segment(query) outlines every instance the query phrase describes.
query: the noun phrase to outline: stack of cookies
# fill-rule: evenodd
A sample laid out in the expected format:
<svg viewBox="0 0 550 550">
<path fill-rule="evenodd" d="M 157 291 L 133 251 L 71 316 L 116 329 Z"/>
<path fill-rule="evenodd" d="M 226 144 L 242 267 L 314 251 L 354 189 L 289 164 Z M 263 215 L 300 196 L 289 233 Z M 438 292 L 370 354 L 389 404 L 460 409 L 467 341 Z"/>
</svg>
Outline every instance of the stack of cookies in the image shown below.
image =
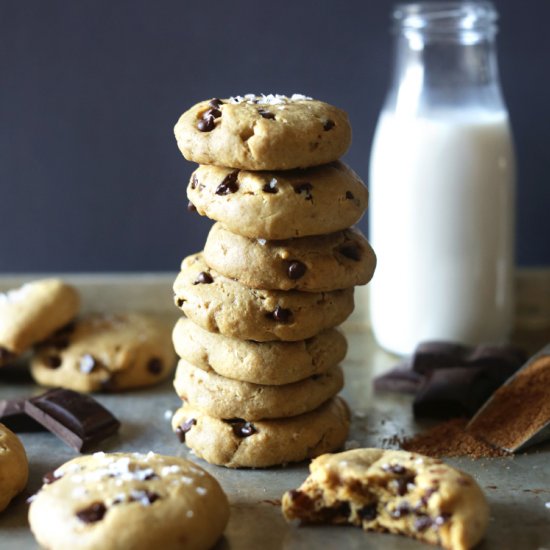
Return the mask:
<svg viewBox="0 0 550 550">
<path fill-rule="evenodd" d="M 196 454 L 211 463 L 233 467 L 264 467 L 302 460 L 341 448 L 349 431 L 349 411 L 344 401 L 336 395 L 343 386 L 343 372 L 338 365 L 347 352 L 346 338 L 335 329 L 353 311 L 353 286 L 369 282 L 377 260 L 362 232 L 352 227 L 367 209 L 368 191 L 356 174 L 338 159 L 350 146 L 351 132 L 346 113 L 332 106 L 301 95 L 246 95 L 223 100 L 217 99 L 201 102 L 182 115 L 174 130 L 184 158 L 200 164 L 188 185 L 189 209 L 216 221 L 208 236 L 204 251 L 184 259 L 174 287 L 176 305 L 188 316 L 178 321 L 172 337 L 180 359 L 174 383 L 183 405 L 173 416 L 172 427 Z"/>
</svg>

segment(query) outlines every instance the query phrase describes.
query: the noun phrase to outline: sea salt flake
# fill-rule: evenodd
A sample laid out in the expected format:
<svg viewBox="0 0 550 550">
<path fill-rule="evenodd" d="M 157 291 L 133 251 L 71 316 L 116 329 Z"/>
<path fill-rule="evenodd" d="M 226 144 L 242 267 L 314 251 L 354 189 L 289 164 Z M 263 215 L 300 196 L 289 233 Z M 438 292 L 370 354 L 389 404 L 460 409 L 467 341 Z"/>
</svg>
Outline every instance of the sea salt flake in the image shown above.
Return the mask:
<svg viewBox="0 0 550 550">
<path fill-rule="evenodd" d="M 199 486 L 200 487 L 196 487 L 196 491 L 199 495 L 203 496 L 207 493 L 207 489 Z"/>
<path fill-rule="evenodd" d="M 165 410 L 164 415 L 163 414 L 165 420 L 169 421 L 172 419 L 174 412 L 174 411 L 170 409 L 166 409 L 168 410 Z"/>
<path fill-rule="evenodd" d="M 192 518 L 194 516 L 194 512 L 192 510 L 188 510 L 186 513 L 186 515 L 188 518 Z"/>
</svg>

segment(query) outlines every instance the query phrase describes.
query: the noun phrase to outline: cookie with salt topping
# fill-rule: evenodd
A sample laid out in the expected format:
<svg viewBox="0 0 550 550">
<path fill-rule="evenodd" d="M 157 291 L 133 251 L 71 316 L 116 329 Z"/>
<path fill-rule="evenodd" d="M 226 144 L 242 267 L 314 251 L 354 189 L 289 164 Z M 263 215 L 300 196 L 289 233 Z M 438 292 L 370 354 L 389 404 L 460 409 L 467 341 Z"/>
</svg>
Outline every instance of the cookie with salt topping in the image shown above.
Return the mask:
<svg viewBox="0 0 550 550">
<path fill-rule="evenodd" d="M 78 292 L 71 286 L 58 279 L 44 279 L 27 283 L 18 288 L 0 293 L 0 366 L 9 362 L 58 329 L 71 321 L 77 314 L 80 304 Z"/>
<path fill-rule="evenodd" d="M 347 115 L 343 110 L 301 94 L 294 94 L 289 97 L 277 94 L 261 95 L 247 94 L 226 99 L 213 99 L 200 102 L 192 107 L 182 115 L 175 126 L 174 131 L 179 148 L 186 159 L 197 163 L 251 170 L 285 170 L 315 166 L 328 163 L 338 159 L 347 151 L 351 141 L 351 130 Z"/>
<path fill-rule="evenodd" d="M 39 346 L 31 364 L 31 373 L 36 382 L 44 386 L 61 387 L 82 392 L 107 391 L 119 391 L 156 384 L 170 375 L 174 368 L 175 356 L 171 341 L 171 328 L 162 319 L 149 315 L 138 313 L 125 313 L 107 314 L 91 313 L 80 318 L 73 324 L 57 332 Z"/>
<path fill-rule="evenodd" d="M 77 548 L 81 550 L 150 550 L 155 547 L 164 550 L 205 550 L 212 547 L 224 531 L 229 517 L 228 499 L 216 479 L 194 463 L 178 457 L 164 456 L 151 452 L 147 454 L 133 453 L 98 453 L 73 459 L 44 477 L 44 485 L 32 499 L 29 511 L 29 523 L 36 540 L 42 547 L 54 550 L 67 550 Z"/>
<path fill-rule="evenodd" d="M 4 510 L 13 498 L 25 488 L 28 477 L 28 463 L 24 447 L 18 437 L 4 425 L 0 423 L 0 512 Z"/>
</svg>

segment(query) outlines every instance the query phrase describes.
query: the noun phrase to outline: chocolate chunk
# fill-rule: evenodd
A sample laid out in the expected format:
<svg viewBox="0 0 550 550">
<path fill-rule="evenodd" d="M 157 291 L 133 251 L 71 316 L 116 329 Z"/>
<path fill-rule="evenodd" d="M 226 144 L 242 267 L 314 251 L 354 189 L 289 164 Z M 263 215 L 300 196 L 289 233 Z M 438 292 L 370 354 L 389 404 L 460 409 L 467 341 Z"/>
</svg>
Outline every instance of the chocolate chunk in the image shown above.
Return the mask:
<svg viewBox="0 0 550 550">
<path fill-rule="evenodd" d="M 414 489 L 414 476 L 407 476 L 405 477 L 400 477 L 395 480 L 396 492 L 399 496 L 403 496 L 410 490 Z"/>
<path fill-rule="evenodd" d="M 218 186 L 215 192 L 218 195 L 225 195 L 234 193 L 238 191 L 239 187 L 237 180 L 239 172 L 240 171 L 236 170 L 227 175 L 223 180 Z"/>
<path fill-rule="evenodd" d="M 310 510 L 314 509 L 315 504 L 313 500 L 304 492 L 294 489 L 289 491 L 289 495 L 292 501 L 293 506 L 297 508 L 301 508 L 303 510 Z"/>
<path fill-rule="evenodd" d="M 377 517 L 377 503 L 373 502 L 365 506 L 358 510 L 357 514 L 361 520 L 372 521 Z"/>
<path fill-rule="evenodd" d="M 87 507 L 81 510 L 76 512 L 76 516 L 84 523 L 93 523 L 102 520 L 107 510 L 106 506 L 101 502 L 95 502 Z"/>
<path fill-rule="evenodd" d="M 212 108 L 208 110 L 203 114 L 203 118 L 212 117 L 215 119 L 218 118 L 220 118 L 222 113 L 221 112 L 219 109 L 215 108 Z"/>
<path fill-rule="evenodd" d="M 224 419 L 223 421 L 226 423 L 231 424 L 233 432 L 237 437 L 245 438 L 250 436 L 257 432 L 257 430 L 253 424 L 243 419 L 239 418 L 235 418 L 231 419 Z"/>
<path fill-rule="evenodd" d="M 202 118 L 198 121 L 197 126 L 198 130 L 202 132 L 208 132 L 212 131 L 215 127 L 215 121 L 213 116 L 209 116 L 205 118 Z"/>
<path fill-rule="evenodd" d="M 61 357 L 58 355 L 50 355 L 45 357 L 43 362 L 45 366 L 52 369 L 56 369 L 60 367 L 62 363 Z"/>
<path fill-rule="evenodd" d="M 292 260 L 289 264 L 287 270 L 288 277 L 293 280 L 299 279 L 305 275 L 307 268 L 305 264 L 297 260 Z"/>
<path fill-rule="evenodd" d="M 278 191 L 277 184 L 277 180 L 273 177 L 270 181 L 263 186 L 263 192 L 271 194 L 276 194 Z"/>
<path fill-rule="evenodd" d="M 355 198 L 352 192 L 347 190 L 345 196 L 347 200 L 353 200 Z"/>
<path fill-rule="evenodd" d="M 209 105 L 214 108 L 218 109 L 220 106 L 224 104 L 224 103 L 221 99 L 217 98 L 213 98 L 213 99 L 209 101 Z"/>
<path fill-rule="evenodd" d="M 99 362 L 90 354 L 86 354 L 81 357 L 79 364 L 80 371 L 85 374 L 89 374 L 100 367 Z"/>
<path fill-rule="evenodd" d="M 356 261 L 361 261 L 361 250 L 357 243 L 353 242 L 349 242 L 344 244 L 338 248 L 338 252 L 347 258 Z"/>
<path fill-rule="evenodd" d="M 193 283 L 193 285 L 202 284 L 209 284 L 213 283 L 213 277 L 207 272 L 200 272 L 197 277 Z"/>
<path fill-rule="evenodd" d="M 178 298 L 176 302 L 177 307 L 181 307 L 185 302 L 185 300 L 180 298 Z"/>
<path fill-rule="evenodd" d="M 11 430 L 15 432 L 28 432 L 45 431 L 44 427 L 26 414 L 24 408 L 25 399 L 16 399 L 10 400 L 6 399 L 4 400 L 0 400 L 0 423 L 4 424 Z"/>
<path fill-rule="evenodd" d="M 283 308 L 279 306 L 276 306 L 275 310 L 267 314 L 266 313 L 266 317 L 271 318 L 278 322 L 284 323 L 291 322 L 293 315 L 291 310 Z"/>
<path fill-rule="evenodd" d="M 197 210 L 194 204 L 190 201 L 189 201 L 187 205 L 187 210 L 190 212 L 196 212 Z"/>
<path fill-rule="evenodd" d="M 327 119 L 323 126 L 324 130 L 327 131 L 331 130 L 335 125 L 335 123 L 333 120 L 329 119 Z"/>
<path fill-rule="evenodd" d="M 416 394 L 423 384 L 425 379 L 424 375 L 417 373 L 411 369 L 410 362 L 405 362 L 398 365 L 389 371 L 373 379 L 373 384 L 375 391 L 386 391 L 403 393 Z"/>
<path fill-rule="evenodd" d="M 158 358 L 154 357 L 149 360 L 146 367 L 147 369 L 151 374 L 158 375 L 163 371 L 163 365 L 162 361 Z"/>
<path fill-rule="evenodd" d="M 398 519 L 410 514 L 411 513 L 411 509 L 409 505 L 405 502 L 400 502 L 396 507 L 395 509 L 390 512 L 390 514 L 393 518 Z"/>
<path fill-rule="evenodd" d="M 57 388 L 49 391 L 39 396 L 26 400 L 24 404 L 25 413 L 56 435 L 75 450 L 80 452 L 89 448 L 95 444 L 118 431 L 120 423 L 113 415 L 92 397 L 70 390 Z"/>
<path fill-rule="evenodd" d="M 312 184 L 308 182 L 302 182 L 304 183 L 295 184 L 294 189 L 297 194 L 301 194 L 304 193 L 305 195 L 306 200 L 308 200 L 312 201 L 313 198 L 311 192 L 313 188 Z"/>
<path fill-rule="evenodd" d="M 258 113 L 260 114 L 262 118 L 269 119 L 275 119 L 275 114 L 271 112 L 264 109 L 258 109 Z"/>
<path fill-rule="evenodd" d="M 185 437 L 187 432 L 197 423 L 196 419 L 192 418 L 191 418 L 187 420 L 182 424 L 176 428 L 176 434 L 181 443 L 185 442 Z"/>
<path fill-rule="evenodd" d="M 415 530 L 416 530 L 420 532 L 424 531 L 427 529 L 432 526 L 432 521 L 430 517 L 426 515 L 419 515 L 414 521 L 414 525 L 413 523 Z"/>
</svg>

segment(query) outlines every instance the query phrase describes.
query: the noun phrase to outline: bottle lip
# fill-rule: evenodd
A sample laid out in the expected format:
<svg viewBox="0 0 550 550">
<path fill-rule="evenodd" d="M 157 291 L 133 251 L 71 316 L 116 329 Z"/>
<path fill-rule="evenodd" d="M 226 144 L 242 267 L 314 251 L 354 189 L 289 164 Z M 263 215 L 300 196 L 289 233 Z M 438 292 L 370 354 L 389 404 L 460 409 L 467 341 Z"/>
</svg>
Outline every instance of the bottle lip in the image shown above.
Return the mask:
<svg viewBox="0 0 550 550">
<path fill-rule="evenodd" d="M 481 1 L 432 1 L 409 3 L 400 3 L 395 6 L 392 15 L 397 29 L 434 33 L 445 33 L 476 32 L 492 34 L 496 33 L 497 27 L 498 14 L 492 2 L 480 0 Z"/>
</svg>

